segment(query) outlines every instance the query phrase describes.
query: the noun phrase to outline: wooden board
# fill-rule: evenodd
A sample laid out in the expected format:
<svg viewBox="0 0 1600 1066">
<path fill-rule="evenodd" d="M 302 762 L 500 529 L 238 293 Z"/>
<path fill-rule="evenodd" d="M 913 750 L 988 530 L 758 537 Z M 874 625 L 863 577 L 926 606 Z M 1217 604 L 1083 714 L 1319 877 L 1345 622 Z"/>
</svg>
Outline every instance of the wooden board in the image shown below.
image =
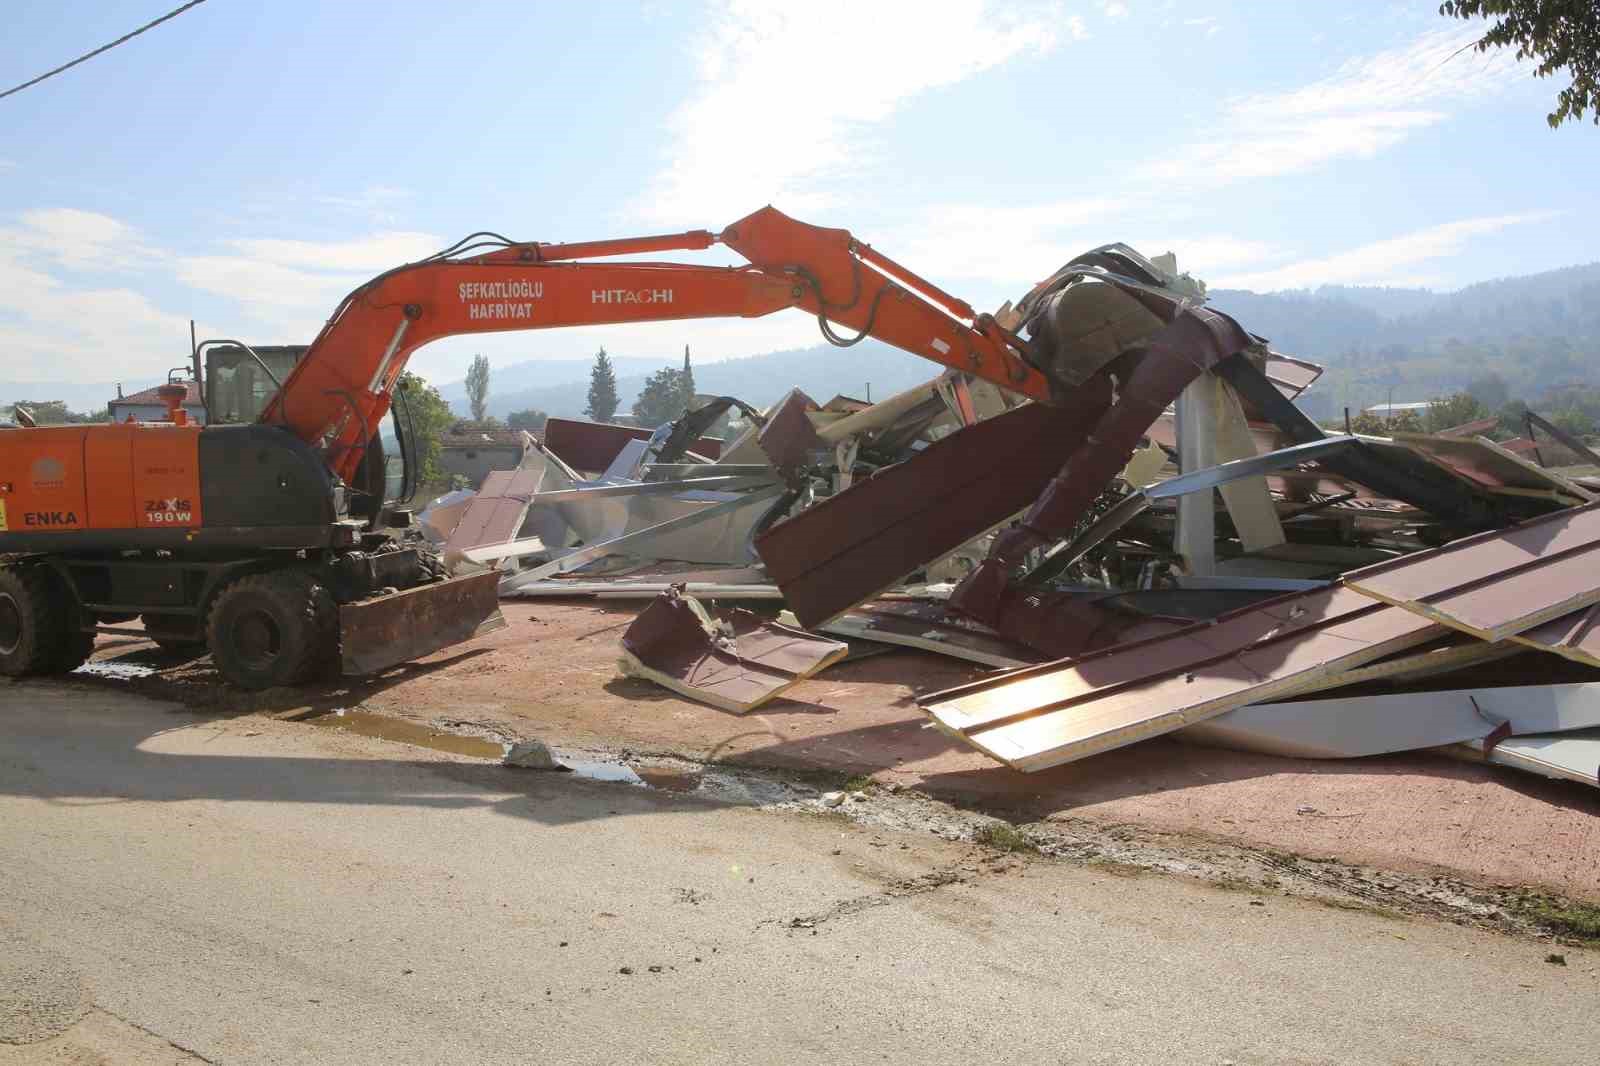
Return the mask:
<svg viewBox="0 0 1600 1066">
<path fill-rule="evenodd" d="M 1600 503 L 1535 518 L 1510 528 L 1465 538 L 1440 548 L 1359 570 L 1347 575 L 1346 584 L 1357 591 L 1486 640 L 1498 641 L 1600 602 Z"/>
<path fill-rule="evenodd" d="M 936 724 L 1018 770 L 1035 771 L 1166 733 L 1239 707 L 1300 692 L 1325 678 L 1435 639 L 1447 630 L 1405 610 L 1374 605 L 1347 589 L 1333 588 L 1283 597 L 1160 637 L 1123 645 L 1077 659 L 1024 670 L 932 695 L 920 703 Z"/>
</svg>

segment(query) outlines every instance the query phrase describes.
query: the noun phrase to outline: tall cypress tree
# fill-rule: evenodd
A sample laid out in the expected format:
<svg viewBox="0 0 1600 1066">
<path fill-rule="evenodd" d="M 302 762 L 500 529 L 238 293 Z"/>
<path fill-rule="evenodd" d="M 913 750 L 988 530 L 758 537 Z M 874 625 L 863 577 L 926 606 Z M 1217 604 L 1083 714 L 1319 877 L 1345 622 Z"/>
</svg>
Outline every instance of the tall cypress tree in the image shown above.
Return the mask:
<svg viewBox="0 0 1600 1066">
<path fill-rule="evenodd" d="M 591 380 L 587 396 L 586 416 L 597 422 L 611 422 L 620 404 L 614 370 L 603 346 L 598 352 L 591 373 Z"/>
<path fill-rule="evenodd" d="M 679 384 L 685 409 L 692 407 L 696 388 L 690 358 L 690 347 L 686 343 L 685 347 L 683 367 L 679 379 Z"/>
</svg>

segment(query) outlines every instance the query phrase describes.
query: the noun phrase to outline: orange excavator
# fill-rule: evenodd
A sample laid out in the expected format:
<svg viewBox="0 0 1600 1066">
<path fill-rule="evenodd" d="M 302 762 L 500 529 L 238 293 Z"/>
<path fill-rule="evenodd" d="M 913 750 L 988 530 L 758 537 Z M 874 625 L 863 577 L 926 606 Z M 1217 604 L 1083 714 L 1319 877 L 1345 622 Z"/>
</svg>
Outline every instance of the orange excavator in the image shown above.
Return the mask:
<svg viewBox="0 0 1600 1066">
<path fill-rule="evenodd" d="M 827 341 L 844 346 L 870 336 L 1037 400 L 1051 400 L 1053 376 L 1026 340 L 841 230 L 809 226 L 766 207 L 721 230 L 571 244 L 521 243 L 479 232 L 427 259 L 388 270 L 348 295 L 251 425 L 199 425 L 187 420 L 182 383 L 162 387 L 169 415 L 157 422 L 0 429 L 0 673 L 13 676 L 71 671 L 87 659 L 97 630 L 139 617 L 147 634 L 166 647 L 208 648 L 221 675 L 239 686 L 256 689 L 301 682 L 339 663 L 347 674 L 374 672 L 460 642 L 499 623 L 493 573 L 448 579 L 426 543 L 383 522 L 415 487 L 414 441 L 397 384 L 412 351 L 440 337 L 471 333 L 708 317 L 759 317 L 790 307 L 814 314 Z M 747 265 L 730 267 L 592 259 L 709 248 L 719 243 L 743 256 Z"/>
</svg>

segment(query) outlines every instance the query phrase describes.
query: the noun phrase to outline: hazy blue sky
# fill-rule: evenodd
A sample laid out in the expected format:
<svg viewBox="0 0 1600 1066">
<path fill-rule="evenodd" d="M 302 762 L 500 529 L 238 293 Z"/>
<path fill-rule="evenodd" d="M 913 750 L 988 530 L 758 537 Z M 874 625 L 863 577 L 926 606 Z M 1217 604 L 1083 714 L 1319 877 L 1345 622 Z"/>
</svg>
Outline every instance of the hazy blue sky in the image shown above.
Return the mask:
<svg viewBox="0 0 1600 1066">
<path fill-rule="evenodd" d="M 983 308 L 998 305 L 1085 248 L 1122 239 L 1151 254 L 1169 250 L 1210 285 L 1275 289 L 1342 283 L 1456 286 L 1597 259 L 1600 132 L 1587 122 L 1551 132 L 1543 121 L 1557 88 L 1506 56 L 1452 55 L 1474 28 L 1438 17 L 1436 3 L 1128 1 L 614 3 L 212 0 L 146 35 L 0 103 L 0 378 L 79 381 L 156 377 L 185 356 L 190 316 L 204 333 L 267 343 L 307 342 L 340 296 L 370 275 L 485 228 L 524 240 L 572 240 L 722 226 L 768 202 L 804 220 L 846 229 Z M 459 378 L 473 350 L 497 362 L 587 355 L 601 342 L 618 354 L 668 356 L 689 341 L 703 360 L 816 343 L 815 322 L 790 311 L 762 320 L 556 331 L 445 340 L 418 353 L 412 366 L 438 381 Z M 5 88 L 105 42 L 177 4 L 175 0 L 8 0 L 0 83 Z"/>
</svg>

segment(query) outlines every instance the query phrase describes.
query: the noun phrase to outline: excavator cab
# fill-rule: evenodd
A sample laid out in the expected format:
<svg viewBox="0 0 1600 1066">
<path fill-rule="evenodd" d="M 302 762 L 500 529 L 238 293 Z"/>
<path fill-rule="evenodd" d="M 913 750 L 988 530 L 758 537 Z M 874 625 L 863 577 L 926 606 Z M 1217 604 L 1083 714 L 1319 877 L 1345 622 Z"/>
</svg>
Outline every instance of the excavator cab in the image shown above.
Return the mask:
<svg viewBox="0 0 1600 1066">
<path fill-rule="evenodd" d="M 256 421 L 283 381 L 310 348 L 305 345 L 254 346 L 248 351 L 240 345 L 223 344 L 209 347 L 204 351 L 204 399 L 208 424 L 243 424 Z"/>
</svg>

